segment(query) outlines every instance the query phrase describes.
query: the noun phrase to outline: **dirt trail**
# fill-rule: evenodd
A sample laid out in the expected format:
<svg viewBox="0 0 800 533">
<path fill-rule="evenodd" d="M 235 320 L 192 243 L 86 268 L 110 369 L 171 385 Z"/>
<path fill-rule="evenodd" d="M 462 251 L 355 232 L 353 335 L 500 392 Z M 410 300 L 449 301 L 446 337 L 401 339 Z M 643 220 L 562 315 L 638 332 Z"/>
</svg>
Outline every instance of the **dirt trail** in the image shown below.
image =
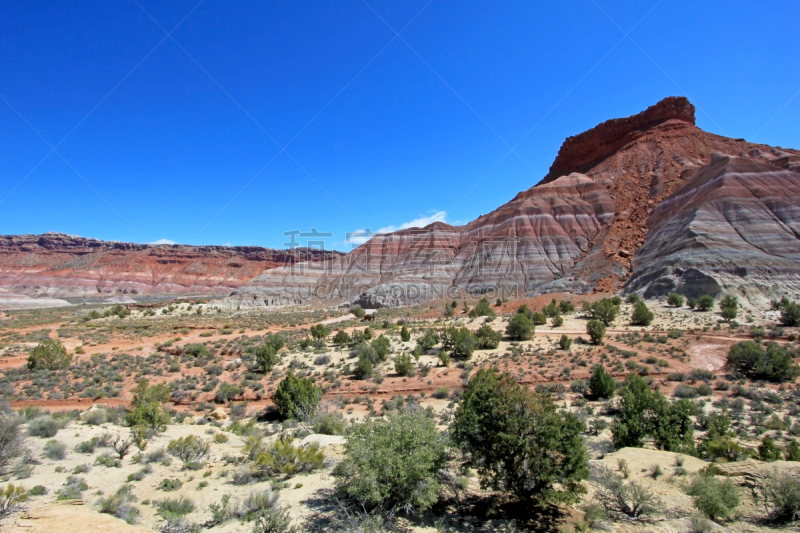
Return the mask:
<svg viewBox="0 0 800 533">
<path fill-rule="evenodd" d="M 715 371 L 721 370 L 724 366 L 727 358 L 727 354 L 729 349 L 729 345 L 719 344 L 699 344 L 687 350 L 691 356 L 691 366 L 694 368 L 699 368 L 704 370 Z"/>
</svg>

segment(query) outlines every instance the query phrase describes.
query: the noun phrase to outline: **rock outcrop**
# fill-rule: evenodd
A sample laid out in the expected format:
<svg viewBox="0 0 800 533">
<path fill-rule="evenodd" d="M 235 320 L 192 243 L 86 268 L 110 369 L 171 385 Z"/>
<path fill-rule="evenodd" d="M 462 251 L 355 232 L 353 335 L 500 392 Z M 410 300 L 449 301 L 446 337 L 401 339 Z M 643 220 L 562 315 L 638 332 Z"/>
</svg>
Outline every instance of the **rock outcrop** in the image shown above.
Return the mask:
<svg viewBox="0 0 800 533">
<path fill-rule="evenodd" d="M 102 241 L 53 233 L 42 235 L 0 236 L 0 287 L 18 295 L 27 296 L 45 302 L 42 298 L 53 299 L 90 299 L 102 302 L 111 297 L 128 297 L 139 300 L 162 295 L 184 296 L 225 296 L 266 269 L 306 260 L 315 261 L 341 253 L 308 249 L 276 250 L 254 247 L 193 246 L 181 245 L 148 245 Z"/>
<path fill-rule="evenodd" d="M 746 158 L 715 154 L 710 164 L 701 167 L 679 188 L 656 207 L 648 221 L 650 231 L 646 240 L 635 256 L 633 274 L 624 289 L 643 293 L 645 297 L 662 295 L 674 291 L 691 296 L 715 294 L 728 289 L 752 290 L 771 295 L 777 285 L 782 290 L 800 294 L 800 174 Z"/>
<path fill-rule="evenodd" d="M 542 182 L 546 183 L 571 172 L 585 172 L 633 141 L 645 131 L 669 120 L 677 120 L 691 125 L 695 125 L 694 106 L 684 97 L 668 97 L 638 114 L 630 117 L 609 120 L 576 136 L 567 138 L 562 145 L 556 158 Z"/>
</svg>

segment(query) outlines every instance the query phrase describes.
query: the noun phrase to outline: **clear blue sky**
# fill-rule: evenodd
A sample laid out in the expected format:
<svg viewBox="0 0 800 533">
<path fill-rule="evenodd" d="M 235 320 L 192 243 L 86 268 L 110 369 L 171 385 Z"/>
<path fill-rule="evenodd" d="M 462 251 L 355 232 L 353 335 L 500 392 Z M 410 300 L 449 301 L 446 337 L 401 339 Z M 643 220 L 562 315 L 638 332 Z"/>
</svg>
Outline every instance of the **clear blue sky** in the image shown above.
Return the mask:
<svg viewBox="0 0 800 533">
<path fill-rule="evenodd" d="M 464 223 L 488 212 L 541 180 L 563 140 L 607 119 L 634 114 L 668 95 L 687 95 L 697 107 L 697 124 L 710 132 L 800 149 L 800 43 L 793 23 L 800 15 L 798 2 L 619 2 L 606 0 L 558 2 L 485 2 L 360 0 L 267 2 L 116 0 L 68 2 L 4 0 L 0 11 L 0 234 L 56 231 L 109 240 L 149 242 L 165 239 L 181 243 L 283 246 L 285 230 L 333 232 L 327 247 L 345 249 L 344 234 L 362 228 L 391 228 L 422 219 Z"/>
</svg>

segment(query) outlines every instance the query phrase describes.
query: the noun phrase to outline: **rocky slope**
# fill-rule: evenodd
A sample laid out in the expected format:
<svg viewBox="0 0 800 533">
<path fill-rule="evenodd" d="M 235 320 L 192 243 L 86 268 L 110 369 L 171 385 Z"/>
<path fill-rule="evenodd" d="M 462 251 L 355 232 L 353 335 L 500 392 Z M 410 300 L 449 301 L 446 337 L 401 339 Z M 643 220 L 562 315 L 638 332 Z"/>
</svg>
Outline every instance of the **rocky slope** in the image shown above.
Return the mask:
<svg viewBox="0 0 800 533">
<path fill-rule="evenodd" d="M 800 293 L 800 177 L 798 173 L 749 159 L 716 154 L 709 165 L 703 166 L 669 197 L 657 206 L 648 220 L 650 233 L 634 259 L 634 272 L 624 289 L 640 292 L 648 296 L 674 291 L 689 295 L 716 294 L 727 288 L 754 290 L 771 295 L 776 287 L 794 293 Z"/>
<path fill-rule="evenodd" d="M 233 293 L 230 302 L 275 305 L 322 297 L 352 299 L 366 306 L 401 305 L 443 297 L 454 297 L 463 290 L 475 295 L 530 295 L 561 291 L 581 293 L 618 290 L 634 274 L 625 290 L 642 290 L 653 296 L 673 285 L 662 282 L 650 285 L 652 266 L 661 260 L 655 244 L 639 251 L 650 233 L 654 243 L 662 238 L 651 232 L 651 225 L 675 211 L 665 206 L 662 218 L 649 219 L 655 209 L 720 153 L 759 163 L 761 169 L 780 170 L 785 181 L 792 182 L 800 165 L 800 152 L 713 135 L 695 126 L 694 107 L 686 98 L 669 97 L 633 117 L 610 120 L 565 141 L 547 176 L 539 184 L 521 193 L 508 203 L 466 225 L 457 227 L 441 224 L 377 236 L 347 255 L 314 265 L 301 264 L 267 271 Z M 704 265 L 700 258 L 691 267 L 711 272 L 719 262 L 737 256 L 739 243 L 730 240 L 718 248 L 716 260 Z M 670 264 L 679 269 L 681 254 L 676 252 Z M 798 242 L 782 244 L 797 252 Z M 740 187 L 753 187 L 745 175 Z M 797 260 L 788 255 L 780 257 L 789 262 Z M 676 247 L 690 245 L 685 239 Z M 782 268 L 787 273 L 794 271 L 787 266 Z M 729 200 L 738 206 L 738 197 Z"/>
<path fill-rule="evenodd" d="M 53 233 L 41 235 L 0 236 L 0 287 L 12 293 L 35 298 L 86 299 L 104 301 L 110 297 L 128 296 L 137 299 L 168 295 L 219 296 L 228 294 L 264 270 L 310 258 L 312 262 L 341 253 L 304 249 L 288 250 L 274 250 L 257 247 L 190 246 L 182 245 L 148 245 L 102 241 Z"/>
</svg>

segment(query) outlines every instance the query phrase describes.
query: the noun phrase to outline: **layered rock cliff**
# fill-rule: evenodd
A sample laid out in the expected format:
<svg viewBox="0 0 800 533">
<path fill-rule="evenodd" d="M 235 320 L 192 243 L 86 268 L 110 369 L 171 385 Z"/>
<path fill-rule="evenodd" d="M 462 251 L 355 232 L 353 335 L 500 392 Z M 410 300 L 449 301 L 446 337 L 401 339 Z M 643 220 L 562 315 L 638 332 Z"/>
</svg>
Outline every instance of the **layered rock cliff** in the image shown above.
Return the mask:
<svg viewBox="0 0 800 533">
<path fill-rule="evenodd" d="M 646 298 L 674 291 L 691 296 L 715 294 L 728 289 L 746 289 L 772 295 L 776 290 L 800 293 L 800 174 L 750 159 L 715 153 L 710 164 L 703 166 L 669 197 L 657 206 L 648 220 L 650 231 L 644 244 L 635 255 L 633 273 L 624 290 L 641 292 Z"/>
<path fill-rule="evenodd" d="M 539 184 L 522 193 L 508 203 L 466 225 L 457 227 L 439 223 L 423 228 L 377 236 L 348 255 L 315 265 L 299 264 L 267 271 L 233 293 L 231 302 L 273 305 L 324 297 L 351 299 L 367 306 L 400 305 L 455 295 L 464 291 L 475 294 L 525 295 L 565 291 L 580 293 L 619 290 L 633 274 L 640 280 L 649 279 L 644 273 L 659 257 L 641 248 L 651 232 L 653 210 L 712 161 L 713 153 L 725 153 L 760 164 L 760 168 L 783 169 L 790 181 L 800 164 L 800 152 L 766 146 L 708 133 L 695 126 L 694 108 L 685 97 L 669 97 L 635 116 L 607 121 L 564 142 L 547 176 Z M 670 284 L 634 285 L 631 279 L 625 290 L 647 290 L 649 296 Z M 719 251 L 719 261 L 727 255 L 723 245 Z M 729 241 L 734 257 L 737 243 Z"/>
<path fill-rule="evenodd" d="M 180 245 L 148 245 L 102 241 L 53 233 L 39 235 L 0 236 L 0 287 L 16 294 L 37 298 L 104 299 L 117 295 L 128 295 L 136 299 L 162 295 L 225 296 L 266 269 L 306 260 L 315 261 L 341 253 L 303 249 L 289 250 L 274 250 L 257 247 L 192 246 Z"/>
</svg>

